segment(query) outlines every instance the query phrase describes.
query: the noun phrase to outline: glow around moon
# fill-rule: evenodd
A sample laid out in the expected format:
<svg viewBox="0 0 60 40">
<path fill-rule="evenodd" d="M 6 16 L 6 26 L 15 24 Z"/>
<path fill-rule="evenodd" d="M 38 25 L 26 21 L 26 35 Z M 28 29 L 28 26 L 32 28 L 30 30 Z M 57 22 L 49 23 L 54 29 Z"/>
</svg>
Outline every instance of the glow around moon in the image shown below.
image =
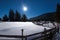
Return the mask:
<svg viewBox="0 0 60 40">
<path fill-rule="evenodd" d="M 25 5 L 23 8 L 23 11 L 27 11 L 27 7 Z"/>
</svg>

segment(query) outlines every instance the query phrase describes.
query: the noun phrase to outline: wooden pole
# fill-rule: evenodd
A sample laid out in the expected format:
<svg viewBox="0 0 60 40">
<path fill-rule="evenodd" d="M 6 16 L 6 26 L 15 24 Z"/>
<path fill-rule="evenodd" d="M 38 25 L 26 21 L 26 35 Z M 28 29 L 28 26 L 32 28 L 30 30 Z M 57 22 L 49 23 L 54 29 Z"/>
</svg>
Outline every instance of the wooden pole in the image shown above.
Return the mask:
<svg viewBox="0 0 60 40">
<path fill-rule="evenodd" d="M 46 30 L 46 28 L 44 28 L 44 33 Z"/>
<path fill-rule="evenodd" d="M 46 28 L 44 28 L 44 33 L 46 36 Z"/>
<path fill-rule="evenodd" d="M 27 37 L 25 37 L 25 40 L 27 40 Z"/>
<path fill-rule="evenodd" d="M 46 27 L 45 29 L 44 27 L 44 35 L 47 35 L 46 34 Z M 44 39 L 45 40 L 49 39 L 46 37 L 48 36 L 45 36 Z"/>
<path fill-rule="evenodd" d="M 23 40 L 23 31 L 25 30 L 21 29 L 22 33 L 22 39 L 20 40 Z"/>
<path fill-rule="evenodd" d="M 57 31 L 57 30 L 56 26 L 55 29 L 55 35 Z"/>
</svg>

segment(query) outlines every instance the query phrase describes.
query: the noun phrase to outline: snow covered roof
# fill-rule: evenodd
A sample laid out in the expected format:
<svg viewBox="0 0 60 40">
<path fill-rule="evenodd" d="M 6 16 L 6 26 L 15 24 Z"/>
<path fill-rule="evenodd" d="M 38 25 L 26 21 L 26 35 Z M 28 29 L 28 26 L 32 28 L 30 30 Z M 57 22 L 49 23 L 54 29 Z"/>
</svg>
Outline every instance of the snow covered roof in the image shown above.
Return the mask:
<svg viewBox="0 0 60 40">
<path fill-rule="evenodd" d="M 24 35 L 28 35 L 36 33 L 43 31 L 44 31 L 44 28 L 48 29 L 46 30 L 50 29 L 50 28 L 37 25 L 33 24 L 35 23 L 29 22 L 1 22 L 0 25 L 0 34 L 5 35 L 21 35 L 21 29 L 24 29 L 24 33 L 23 31 Z"/>
</svg>

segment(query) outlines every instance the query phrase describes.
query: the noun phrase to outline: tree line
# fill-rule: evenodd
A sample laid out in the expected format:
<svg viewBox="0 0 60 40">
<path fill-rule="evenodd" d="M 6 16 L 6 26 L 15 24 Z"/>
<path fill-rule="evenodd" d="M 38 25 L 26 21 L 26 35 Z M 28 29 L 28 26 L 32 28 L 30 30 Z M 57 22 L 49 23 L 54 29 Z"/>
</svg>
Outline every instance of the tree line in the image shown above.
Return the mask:
<svg viewBox="0 0 60 40">
<path fill-rule="evenodd" d="M 14 12 L 11 8 L 9 11 L 9 15 L 7 17 L 6 13 L 1 19 L 0 17 L 0 21 L 27 21 L 27 16 L 24 14 L 21 15 L 17 10 L 16 10 L 15 14 Z"/>
</svg>

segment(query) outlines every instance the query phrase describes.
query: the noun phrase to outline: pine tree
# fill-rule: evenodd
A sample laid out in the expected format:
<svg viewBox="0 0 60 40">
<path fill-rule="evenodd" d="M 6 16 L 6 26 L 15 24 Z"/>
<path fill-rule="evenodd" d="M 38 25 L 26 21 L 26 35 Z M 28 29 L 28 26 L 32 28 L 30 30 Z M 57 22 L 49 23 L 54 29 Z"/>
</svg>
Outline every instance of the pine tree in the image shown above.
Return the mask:
<svg viewBox="0 0 60 40">
<path fill-rule="evenodd" d="M 2 20 L 0 17 L 0 22 Z"/>
<path fill-rule="evenodd" d="M 22 17 L 22 21 L 27 21 L 27 18 L 25 14 L 23 14 Z"/>
<path fill-rule="evenodd" d="M 10 21 L 14 21 L 14 11 L 11 9 L 10 8 L 9 15 L 9 19 Z"/>
<path fill-rule="evenodd" d="M 57 3 L 56 15 L 56 20 L 59 24 L 60 20 L 60 5 L 58 4 Z"/>
<path fill-rule="evenodd" d="M 21 20 L 21 16 L 19 12 L 17 10 L 15 16 L 15 21 L 20 21 Z"/>
<path fill-rule="evenodd" d="M 3 17 L 3 21 L 8 21 L 8 19 L 7 15 L 4 15 Z"/>
</svg>

